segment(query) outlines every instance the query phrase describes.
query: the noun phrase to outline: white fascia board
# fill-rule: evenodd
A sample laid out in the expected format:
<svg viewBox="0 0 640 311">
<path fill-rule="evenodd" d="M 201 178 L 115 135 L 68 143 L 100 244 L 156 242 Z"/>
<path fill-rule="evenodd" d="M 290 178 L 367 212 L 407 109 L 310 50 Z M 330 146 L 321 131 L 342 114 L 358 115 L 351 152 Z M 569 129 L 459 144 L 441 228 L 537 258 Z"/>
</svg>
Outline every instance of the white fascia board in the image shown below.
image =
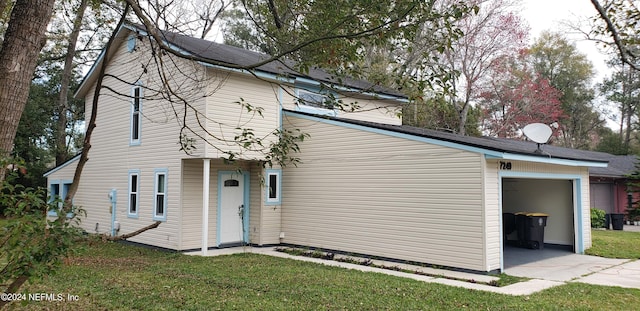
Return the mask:
<svg viewBox="0 0 640 311">
<path fill-rule="evenodd" d="M 342 86 L 336 85 L 332 85 L 331 87 L 337 90 L 348 92 L 363 94 L 364 95 L 386 100 L 393 100 L 398 101 L 404 103 L 408 103 L 409 99 L 396 96 L 386 94 L 382 94 L 374 92 L 362 92 L 364 91 L 359 89 Z M 316 86 L 320 86 L 322 84 L 327 82 L 322 82 L 311 79 L 300 77 L 296 77 L 296 82 L 301 82 L 299 83 L 304 84 Z"/>
<path fill-rule="evenodd" d="M 267 72 L 258 70 L 251 70 L 235 68 L 226 67 L 221 65 L 216 65 L 203 62 L 197 62 L 202 65 L 210 68 L 232 72 L 243 74 L 245 75 L 256 76 L 262 79 L 266 79 L 276 81 L 280 83 L 286 83 L 293 84 L 295 80 L 290 78 Z"/>
<path fill-rule="evenodd" d="M 567 159 L 548 157 L 543 157 L 526 155 L 507 153 L 503 153 L 501 157 L 492 157 L 506 160 L 521 161 L 551 164 L 563 165 L 567 166 L 598 167 L 607 167 L 609 163 L 605 162 L 600 162 L 584 160 L 577 160 Z"/>
</svg>

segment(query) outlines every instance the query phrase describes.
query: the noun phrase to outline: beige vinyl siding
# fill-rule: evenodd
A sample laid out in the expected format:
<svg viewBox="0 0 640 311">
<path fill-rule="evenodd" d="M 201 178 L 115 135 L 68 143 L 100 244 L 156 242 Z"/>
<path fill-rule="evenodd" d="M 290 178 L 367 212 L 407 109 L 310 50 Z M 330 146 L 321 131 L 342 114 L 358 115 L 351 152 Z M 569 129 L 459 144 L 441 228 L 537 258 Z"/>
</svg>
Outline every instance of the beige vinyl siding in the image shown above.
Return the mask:
<svg viewBox="0 0 640 311">
<path fill-rule="evenodd" d="M 287 128 L 300 128 L 312 136 L 301 144 L 302 165 L 285 168 L 283 182 L 282 230 L 286 234 L 282 242 L 386 257 L 485 271 L 484 248 L 481 155 L 456 149 L 288 116 L 284 123 Z"/>
<path fill-rule="evenodd" d="M 271 245 L 280 243 L 279 236 L 281 228 L 281 205 L 270 205 L 266 204 L 266 193 L 265 172 L 260 163 L 256 162 L 251 165 L 251 174 L 250 205 L 249 242 L 255 245 Z"/>
<path fill-rule="evenodd" d="M 484 187 L 485 185 L 484 197 L 486 232 L 486 255 L 487 271 L 497 270 L 501 268 L 500 260 L 500 256 L 502 248 L 501 241 L 501 229 L 500 225 L 502 216 L 500 210 L 500 183 L 498 173 L 498 161 L 494 160 L 486 160 L 484 166 Z"/>
<path fill-rule="evenodd" d="M 207 127 L 210 134 L 217 138 L 210 140 L 213 146 L 207 146 L 207 157 L 217 158 L 229 156 L 223 152 L 229 150 L 240 154 L 238 158 L 248 160 L 258 160 L 263 159 L 264 150 L 253 151 L 242 148 L 234 142 L 236 136 L 240 135 L 243 131 L 236 128 L 249 129 L 256 138 L 263 139 L 263 143 L 266 148 L 277 137 L 272 134 L 279 128 L 279 88 L 277 84 L 255 78 L 249 75 L 237 73 L 226 73 L 213 69 L 208 69 L 209 75 L 215 81 L 208 87 L 207 108 Z M 242 107 L 238 102 L 242 102 L 253 107 L 254 111 L 249 112 L 246 107 Z M 262 109 L 261 116 L 255 109 Z M 250 149 L 263 148 L 255 145 Z"/>
<path fill-rule="evenodd" d="M 157 79 L 151 77 L 156 71 L 149 67 L 147 74 L 143 73 L 142 64 L 154 63 L 149 61 L 150 53 L 145 52 L 145 46 L 138 41 L 140 50 L 132 53 L 128 52 L 124 44 L 119 46 L 107 69 L 107 73 L 119 78 L 106 77 L 103 84 L 112 89 L 102 88 L 95 130 L 92 139 L 92 147 L 89 151 L 89 160 L 85 167 L 75 203 L 87 210 L 87 216 L 81 225 L 88 231 L 93 233 L 98 223 L 98 234 L 110 231 L 111 220 L 110 203 L 107 195 L 111 189 L 117 189 L 117 209 L 116 220 L 122 224 L 120 234 L 131 232 L 153 223 L 155 169 L 167 169 L 167 193 L 166 220 L 157 228 L 148 231 L 130 239 L 131 241 L 173 249 L 180 249 L 180 222 L 181 158 L 186 156 L 179 149 L 178 141 L 184 105 L 180 104 L 172 105 L 151 90 L 160 89 Z M 129 83 L 140 82 L 145 88 L 141 111 L 140 145 L 130 146 L 131 98 L 131 85 L 118 80 L 123 80 Z M 137 218 L 127 217 L 128 203 L 128 172 L 133 169 L 140 170 L 139 209 Z M 165 67 L 164 72 L 174 78 L 172 88 L 180 85 L 188 90 L 190 81 L 171 67 Z M 204 99 L 191 87 L 191 91 L 182 95 L 194 109 L 204 109 Z M 196 68 L 178 59 L 176 64 L 184 74 L 197 75 Z M 90 90 L 86 99 L 87 120 L 91 113 L 92 91 Z"/>
<path fill-rule="evenodd" d="M 202 247 L 202 219 L 203 211 L 202 207 L 203 175 L 203 159 L 194 159 L 192 160 L 183 160 L 182 165 L 183 169 L 182 174 L 182 194 L 181 211 L 182 215 L 181 244 L 181 250 L 194 249 Z M 215 233 L 217 201 L 217 174 L 214 170 L 210 175 L 210 188 L 213 192 L 210 191 L 210 196 L 216 198 L 209 201 L 209 216 L 208 220 L 209 224 L 208 245 L 215 246 Z"/>
<path fill-rule="evenodd" d="M 250 179 L 250 202 L 249 209 L 250 207 L 249 216 L 249 243 L 253 244 L 262 245 L 261 238 L 263 233 L 262 228 L 262 214 L 263 208 L 262 189 L 263 187 L 261 178 L 262 166 L 258 163 L 253 163 L 250 168 L 251 172 Z"/>
<path fill-rule="evenodd" d="M 377 99 L 369 97 L 360 96 L 356 98 L 347 94 L 337 94 L 338 99 L 343 100 L 344 106 L 344 111 L 338 111 L 337 117 L 358 120 L 387 124 L 402 125 L 402 119 L 400 115 L 403 103 L 397 101 Z M 289 86 L 285 86 L 282 91 L 282 99 L 283 109 L 296 111 L 296 93 L 295 88 Z M 351 112 L 351 107 L 358 108 Z"/>
<path fill-rule="evenodd" d="M 54 172 L 49 172 L 47 178 L 49 181 L 54 180 L 73 180 L 74 174 L 78 163 L 79 157 L 71 161 L 64 163 L 64 167 L 60 167 L 56 168 Z"/>
<path fill-rule="evenodd" d="M 260 235 L 260 245 L 264 245 L 279 244 L 280 242 L 281 223 L 282 211 L 282 205 L 274 205 L 266 203 L 267 194 L 268 192 L 266 182 L 267 177 L 266 170 L 261 171 L 263 181 L 266 180 L 260 186 L 261 191 L 260 196 L 260 202 L 262 203 L 261 216 L 261 225 L 262 231 Z M 284 171 L 280 176 L 281 180 L 284 178 Z M 281 186 L 283 185 L 281 181 Z"/>
</svg>

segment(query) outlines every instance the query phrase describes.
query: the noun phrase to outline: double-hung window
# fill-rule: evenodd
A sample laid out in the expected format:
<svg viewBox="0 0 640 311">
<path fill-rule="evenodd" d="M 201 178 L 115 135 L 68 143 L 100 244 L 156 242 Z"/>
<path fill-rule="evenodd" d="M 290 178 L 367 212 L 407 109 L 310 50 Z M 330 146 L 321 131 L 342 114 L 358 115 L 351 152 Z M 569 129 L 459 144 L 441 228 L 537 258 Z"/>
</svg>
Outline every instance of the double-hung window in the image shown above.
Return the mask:
<svg viewBox="0 0 640 311">
<path fill-rule="evenodd" d="M 140 170 L 129 170 L 129 188 L 128 217 L 134 218 L 138 218 L 139 202 L 139 196 L 140 174 Z"/>
<path fill-rule="evenodd" d="M 141 116 L 142 108 L 142 87 L 139 85 L 137 85 L 132 88 L 132 102 L 131 113 L 130 136 L 130 145 L 139 145 L 141 136 L 141 128 L 142 114 Z"/>
<path fill-rule="evenodd" d="M 167 176 L 167 169 L 155 169 L 154 200 L 154 209 L 153 218 L 154 220 L 165 221 L 167 216 L 167 183 L 168 185 Z"/>
</svg>

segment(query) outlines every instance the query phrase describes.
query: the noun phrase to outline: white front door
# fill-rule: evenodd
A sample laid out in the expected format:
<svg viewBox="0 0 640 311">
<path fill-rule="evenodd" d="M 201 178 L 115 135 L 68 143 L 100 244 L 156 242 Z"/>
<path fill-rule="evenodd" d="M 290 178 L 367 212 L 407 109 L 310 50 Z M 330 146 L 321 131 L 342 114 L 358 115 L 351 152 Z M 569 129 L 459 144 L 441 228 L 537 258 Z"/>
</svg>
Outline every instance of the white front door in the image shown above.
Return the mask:
<svg viewBox="0 0 640 311">
<path fill-rule="evenodd" d="M 219 244 L 239 243 L 243 241 L 244 232 L 243 231 L 243 218 L 245 205 L 244 202 L 244 189 L 243 174 L 221 174 L 219 179 L 221 192 L 220 190 L 219 223 Z"/>
</svg>

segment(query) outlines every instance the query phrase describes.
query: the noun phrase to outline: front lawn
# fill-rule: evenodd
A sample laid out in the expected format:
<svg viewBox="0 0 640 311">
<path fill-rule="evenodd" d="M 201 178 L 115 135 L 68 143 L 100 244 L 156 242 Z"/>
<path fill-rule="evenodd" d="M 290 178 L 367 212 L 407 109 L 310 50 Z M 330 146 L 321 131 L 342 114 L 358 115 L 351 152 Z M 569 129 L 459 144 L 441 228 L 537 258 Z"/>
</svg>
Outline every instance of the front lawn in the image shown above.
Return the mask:
<svg viewBox="0 0 640 311">
<path fill-rule="evenodd" d="M 68 259 L 58 274 L 27 284 L 20 292 L 61 294 L 65 299 L 70 295 L 78 295 L 78 301 L 70 302 L 32 301 L 24 305 L 16 304 L 11 306 L 18 310 L 253 310 L 451 310 L 457 309 L 484 310 L 614 310 L 635 309 L 640 303 L 640 290 L 608 287 L 575 283 L 557 287 L 530 296 L 516 297 L 434 284 L 374 273 L 367 273 L 305 262 L 253 254 L 240 254 L 216 257 L 189 256 L 116 243 L 94 242 L 83 249 L 78 256 Z"/>
<path fill-rule="evenodd" d="M 585 254 L 611 258 L 623 258 L 636 259 L 640 258 L 640 232 L 632 232 L 604 230 L 592 230 L 592 247 L 586 250 Z"/>
</svg>

